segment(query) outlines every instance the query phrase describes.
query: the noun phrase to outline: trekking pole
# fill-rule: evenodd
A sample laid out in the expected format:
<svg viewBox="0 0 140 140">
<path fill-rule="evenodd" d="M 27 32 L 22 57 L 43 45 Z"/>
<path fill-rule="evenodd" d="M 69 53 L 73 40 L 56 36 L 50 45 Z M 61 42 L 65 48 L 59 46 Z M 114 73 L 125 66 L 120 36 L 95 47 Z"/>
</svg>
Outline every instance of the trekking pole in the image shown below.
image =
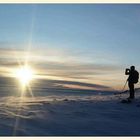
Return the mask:
<svg viewBox="0 0 140 140">
<path fill-rule="evenodd" d="M 127 79 L 125 83 L 125 84 L 120 93 L 121 95 L 123 93 L 127 83 Z"/>
<path fill-rule="evenodd" d="M 119 98 L 121 98 L 121 94 L 123 93 L 127 83 L 127 79 L 119 95 Z"/>
</svg>

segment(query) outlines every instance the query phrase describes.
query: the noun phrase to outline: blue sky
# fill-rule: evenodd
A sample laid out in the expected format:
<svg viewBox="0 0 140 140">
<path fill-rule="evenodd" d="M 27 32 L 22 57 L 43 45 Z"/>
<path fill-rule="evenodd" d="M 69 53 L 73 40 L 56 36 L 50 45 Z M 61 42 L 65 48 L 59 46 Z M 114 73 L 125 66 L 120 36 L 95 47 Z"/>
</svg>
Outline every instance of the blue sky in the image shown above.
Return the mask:
<svg viewBox="0 0 140 140">
<path fill-rule="evenodd" d="M 51 75 L 57 76 L 64 79 L 71 78 L 70 80 L 87 82 L 97 84 L 110 85 L 115 88 L 121 86 L 121 82 L 118 84 L 119 79 L 122 83 L 126 77 L 124 75 L 124 69 L 134 64 L 139 71 L 140 67 L 139 61 L 140 57 L 139 52 L 140 48 L 139 43 L 140 45 L 140 5 L 124 4 L 86 4 L 41 4 L 37 5 L 29 4 L 11 4 L 5 5 L 1 4 L 0 7 L 0 45 L 2 49 L 5 48 L 10 49 L 5 53 L 10 53 L 11 49 L 17 51 L 21 49 L 25 51 L 30 47 L 31 54 L 37 61 L 36 67 L 45 74 L 47 70 L 50 71 Z M 82 74 L 79 74 L 79 80 L 76 76 L 77 72 Z M 112 86 L 112 79 L 114 83 Z"/>
</svg>

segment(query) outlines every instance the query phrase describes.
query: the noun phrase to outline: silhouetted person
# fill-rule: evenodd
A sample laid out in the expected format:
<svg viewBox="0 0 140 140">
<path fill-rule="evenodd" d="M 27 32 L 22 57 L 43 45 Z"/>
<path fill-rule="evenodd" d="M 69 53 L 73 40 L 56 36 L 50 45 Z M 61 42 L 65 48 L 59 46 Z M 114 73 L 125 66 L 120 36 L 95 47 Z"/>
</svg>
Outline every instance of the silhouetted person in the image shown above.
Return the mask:
<svg viewBox="0 0 140 140">
<path fill-rule="evenodd" d="M 135 85 L 138 81 L 139 77 L 139 73 L 135 70 L 135 66 L 131 66 L 130 69 L 126 69 L 125 74 L 130 76 L 128 78 L 128 80 L 127 78 L 128 84 L 130 95 L 128 99 L 134 99 L 135 98 L 135 94 L 134 83 Z"/>
</svg>

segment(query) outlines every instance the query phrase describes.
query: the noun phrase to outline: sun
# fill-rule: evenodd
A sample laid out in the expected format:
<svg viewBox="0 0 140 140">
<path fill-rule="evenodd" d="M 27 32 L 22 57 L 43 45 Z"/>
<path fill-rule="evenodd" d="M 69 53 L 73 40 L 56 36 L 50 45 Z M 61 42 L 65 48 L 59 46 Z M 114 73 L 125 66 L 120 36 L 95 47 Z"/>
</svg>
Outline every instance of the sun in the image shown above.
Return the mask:
<svg viewBox="0 0 140 140">
<path fill-rule="evenodd" d="M 15 75 L 16 73 L 16 76 L 19 80 L 22 85 L 24 86 L 29 84 L 29 83 L 33 78 L 33 70 L 28 66 L 23 66 L 17 69 Z"/>
</svg>

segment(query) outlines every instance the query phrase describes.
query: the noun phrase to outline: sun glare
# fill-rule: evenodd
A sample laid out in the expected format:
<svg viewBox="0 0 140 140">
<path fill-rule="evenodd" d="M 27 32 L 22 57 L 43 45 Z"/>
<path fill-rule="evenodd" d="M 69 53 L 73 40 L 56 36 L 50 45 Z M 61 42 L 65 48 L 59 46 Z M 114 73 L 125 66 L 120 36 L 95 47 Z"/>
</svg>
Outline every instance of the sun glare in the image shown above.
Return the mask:
<svg viewBox="0 0 140 140">
<path fill-rule="evenodd" d="M 16 74 L 16 76 L 19 80 L 23 86 L 30 84 L 29 83 L 33 78 L 33 71 L 30 67 L 26 66 L 22 66 L 24 67 L 19 67 L 21 68 L 17 69 Z"/>
</svg>

